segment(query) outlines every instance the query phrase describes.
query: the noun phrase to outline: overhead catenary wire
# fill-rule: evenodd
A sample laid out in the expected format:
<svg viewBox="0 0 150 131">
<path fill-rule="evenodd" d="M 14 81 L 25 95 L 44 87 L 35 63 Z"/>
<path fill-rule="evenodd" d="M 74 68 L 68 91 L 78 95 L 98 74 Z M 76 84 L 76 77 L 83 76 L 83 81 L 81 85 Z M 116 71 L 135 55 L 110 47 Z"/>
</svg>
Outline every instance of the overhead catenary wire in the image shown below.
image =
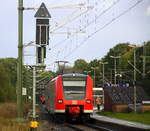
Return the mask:
<svg viewBox="0 0 150 131">
<path fill-rule="evenodd" d="M 94 32 L 85 37 L 86 38 L 82 40 L 84 41 L 82 41 L 72 49 L 69 47 L 70 49 L 69 51 L 71 52 L 67 53 L 68 54 L 64 56 L 64 58 L 68 58 L 69 57 L 79 48 L 88 40 L 98 32 L 102 30 L 108 26 L 113 22 L 115 21 L 120 17 L 125 14 L 133 8 L 138 4 L 144 0 L 138 0 L 137 3 L 136 3 L 132 6 L 118 15 L 114 18 L 113 18 L 108 22 L 107 23 L 96 30 L 94 30 Z M 98 19 L 97 17 L 98 20 L 100 18 L 100 14 L 101 16 L 107 12 L 111 9 L 112 9 L 113 6 L 117 4 L 120 0 L 118 0 L 111 3 L 113 3 L 113 4 L 107 8 L 105 10 L 101 11 L 101 13 L 97 15 Z M 60 41 L 60 44 L 59 42 L 52 47 L 52 49 L 53 49 L 64 43 L 69 40 L 71 40 L 69 39 L 73 36 L 72 34 L 70 38 L 63 39 L 65 40 Z M 92 21 L 89 21 L 87 25 L 86 24 L 86 28 L 91 25 L 92 25 Z M 94 18 L 93 23 L 95 23 L 95 19 Z M 60 53 L 62 49 L 61 47 L 61 50 L 59 50 Z M 69 46 L 70 46 L 73 44 L 69 44 Z M 84 28 L 79 28 L 82 29 L 86 29 Z M 62 58 L 62 55 L 61 56 Z"/>
<path fill-rule="evenodd" d="M 116 0 L 118 1 L 113 2 L 113 4 L 107 8 L 98 15 L 96 19 L 98 19 L 103 15 L 106 13 L 113 7 L 118 3 L 119 3 L 120 0 Z M 89 23 L 89 20 L 85 26 L 83 26 L 83 28 L 80 27 L 79 31 L 80 29 L 81 31 L 85 29 L 92 24 L 95 23 L 95 19 L 91 21 Z M 62 44 L 66 42 L 64 41 L 66 41 L 70 39 L 65 39 L 61 41 L 56 44 L 54 44 L 56 45 L 51 48 L 53 49 Z M 86 37 L 85 35 L 85 39 L 88 39 L 86 38 L 90 36 L 88 36 Z M 78 46 L 79 45 L 76 45 L 76 49 Z M 80 20 L 80 24 L 81 26 L 81 21 Z M 63 51 L 61 50 L 63 49 L 59 50 L 59 51 Z M 73 34 L 71 37 L 72 39 Z M 89 4 L 89 3 L 88 2 L 88 4 Z M 64 49 L 63 50 L 64 52 Z M 65 56 L 64 57 L 65 59 Z"/>
<path fill-rule="evenodd" d="M 51 29 L 52 31 L 52 32 L 57 30 L 67 24 L 73 21 L 81 16 L 89 11 L 90 10 L 87 10 L 82 12 L 81 13 L 71 19 L 69 19 L 62 24 L 58 26 L 56 27 L 58 28 L 53 29 L 55 30 Z"/>
<path fill-rule="evenodd" d="M 53 31 L 51 31 L 52 32 L 62 27 L 71 21 L 66 21 L 68 20 L 64 21 L 65 22 L 60 25 L 57 23 L 57 25 L 55 25 L 52 27 L 51 27 L 50 31 L 51 29 Z M 52 49 L 55 48 L 61 44 L 62 44 L 66 41 L 70 39 L 67 38 L 55 44 L 52 48 Z M 89 10 L 87 10 L 81 13 L 77 16 L 71 19 L 72 22 L 74 20 L 81 16 Z M 69 18 L 73 15 L 78 11 L 80 10 L 76 10 L 70 15 L 66 17 Z M 54 27 L 56 26 L 57 28 L 54 28 Z M 53 29 L 53 28 L 55 29 L 53 30 L 52 29 Z"/>
<path fill-rule="evenodd" d="M 89 35 L 88 36 L 88 37 L 83 40 L 80 44 L 68 53 L 65 57 L 66 58 L 70 57 L 76 50 L 84 44 L 85 44 L 85 42 L 97 33 L 105 28 L 119 18 L 124 15 L 139 4 L 144 0 L 138 0 L 135 4 L 131 6 L 127 9 L 121 13 L 116 17 L 114 18 L 110 21 L 100 28 L 96 30 L 96 31 Z"/>
<path fill-rule="evenodd" d="M 97 21 L 100 17 L 106 13 L 111 9 L 122 0 L 118 0 L 116 1 L 110 6 L 101 12 L 95 19 L 91 21 L 85 26 L 83 26 L 85 27 L 80 30 L 83 30 L 85 28 L 86 28 Z"/>
<path fill-rule="evenodd" d="M 83 30 L 92 24 L 96 22 L 94 21 L 97 20 L 103 15 L 109 11 L 111 9 L 118 3 L 121 1 L 119 0 L 116 1 L 110 6 L 103 11 L 93 20 L 89 22 L 88 20 L 87 24 L 88 25 L 86 25 L 82 28 L 80 28 L 81 32 Z M 63 40 L 54 45 L 52 48 L 53 49 L 60 45 L 61 44 L 62 44 L 66 41 L 70 39 L 67 38 Z M 85 37 L 85 39 L 86 39 L 86 38 Z"/>
<path fill-rule="evenodd" d="M 68 38 L 65 39 L 59 42 L 52 47 L 52 49 L 55 48 L 61 44 L 68 40 Z M 52 31 L 54 31 L 60 28 L 66 24 L 69 22 L 62 24 L 64 25 L 58 26 L 60 23 L 58 24 L 59 23 L 56 24 L 52 27 L 51 27 L 50 31 L 51 30 L 56 26 L 58 27 L 54 30 Z M 88 12 L 88 10 L 86 10 L 86 11 L 81 13 L 80 15 L 73 18 L 72 20 L 73 20 L 79 17 Z M 116 4 L 118 3 L 116 2 L 114 2 L 114 3 L 110 8 L 105 10 L 103 13 L 105 13 L 110 9 Z M 80 10 L 76 10 L 70 15 L 66 17 L 69 18 L 73 15 L 78 11 Z M 89 22 L 91 23 L 87 22 L 89 25 L 88 26 L 92 24 L 95 20 L 91 22 Z M 98 19 L 102 14 L 101 14 L 96 18 Z M 84 30 L 82 29 L 84 28 L 80 29 L 78 30 L 80 31 Z M 88 0 L 88 4 L 89 6 L 89 2 Z M 119 1 L 121 0 L 116 0 Z M 93 9 L 95 8 L 90 8 Z M 81 11 L 81 8 L 80 9 Z M 86 27 L 87 27 L 87 26 L 86 25 Z M 78 31 L 77 30 L 77 32 L 78 32 Z"/>
<path fill-rule="evenodd" d="M 50 27 L 50 30 L 53 31 L 52 29 L 54 28 L 54 30 L 56 26 L 58 29 L 59 25 L 60 24 L 62 23 L 63 24 L 68 20 L 68 16 L 70 18 L 71 17 L 79 11 L 79 9 L 77 9 L 74 11 L 66 17 L 64 19 L 63 17 L 63 21 L 62 19 L 60 23 L 58 23 L 58 22 L 53 26 Z"/>
</svg>

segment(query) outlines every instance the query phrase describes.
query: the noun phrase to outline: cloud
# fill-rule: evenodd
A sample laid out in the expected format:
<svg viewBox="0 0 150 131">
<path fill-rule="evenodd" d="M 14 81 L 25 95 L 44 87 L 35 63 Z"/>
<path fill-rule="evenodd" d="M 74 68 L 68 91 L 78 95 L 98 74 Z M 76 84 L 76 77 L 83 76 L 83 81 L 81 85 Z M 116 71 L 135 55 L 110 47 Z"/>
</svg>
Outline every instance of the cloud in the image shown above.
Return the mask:
<svg viewBox="0 0 150 131">
<path fill-rule="evenodd" d="M 150 16 L 150 6 L 148 6 L 146 13 L 147 16 Z"/>
</svg>

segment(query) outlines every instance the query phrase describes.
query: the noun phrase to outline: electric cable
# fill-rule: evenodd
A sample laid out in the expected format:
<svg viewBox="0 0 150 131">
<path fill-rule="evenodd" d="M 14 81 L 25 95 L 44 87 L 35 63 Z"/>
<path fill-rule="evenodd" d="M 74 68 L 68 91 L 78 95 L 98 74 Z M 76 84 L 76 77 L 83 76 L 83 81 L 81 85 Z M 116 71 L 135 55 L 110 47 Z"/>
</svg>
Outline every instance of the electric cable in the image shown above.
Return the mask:
<svg viewBox="0 0 150 131">
<path fill-rule="evenodd" d="M 144 0 L 138 0 L 137 2 L 126 10 L 121 13 L 116 17 L 114 18 L 103 26 L 94 32 L 86 38 L 80 43 L 78 47 L 74 48 L 71 52 L 66 55 L 65 58 L 69 57 L 80 47 L 90 38 L 100 31 L 102 30 L 115 21 L 119 18 L 124 15 L 132 9 L 142 2 Z"/>
</svg>

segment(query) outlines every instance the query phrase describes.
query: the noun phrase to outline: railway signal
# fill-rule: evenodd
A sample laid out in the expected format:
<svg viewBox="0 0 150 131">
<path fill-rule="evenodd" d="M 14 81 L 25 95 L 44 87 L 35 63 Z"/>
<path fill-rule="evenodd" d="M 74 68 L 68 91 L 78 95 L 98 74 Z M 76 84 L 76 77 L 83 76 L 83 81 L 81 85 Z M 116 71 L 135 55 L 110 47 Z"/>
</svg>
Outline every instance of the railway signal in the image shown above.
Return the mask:
<svg viewBox="0 0 150 131">
<path fill-rule="evenodd" d="M 40 45 L 40 47 L 37 47 L 37 63 L 39 64 L 43 64 L 44 62 L 44 58 L 46 58 L 46 46 L 49 45 L 49 18 L 51 18 L 51 16 L 48 11 L 48 10 L 43 2 L 40 7 L 36 13 L 34 17 L 36 18 L 36 44 Z"/>
</svg>

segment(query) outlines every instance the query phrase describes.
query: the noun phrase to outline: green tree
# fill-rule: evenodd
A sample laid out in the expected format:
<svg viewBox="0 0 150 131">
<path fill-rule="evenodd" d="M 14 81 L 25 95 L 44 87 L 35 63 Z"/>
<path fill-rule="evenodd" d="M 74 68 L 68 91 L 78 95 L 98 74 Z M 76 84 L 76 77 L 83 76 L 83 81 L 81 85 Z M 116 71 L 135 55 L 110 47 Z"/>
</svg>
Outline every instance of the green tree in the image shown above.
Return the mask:
<svg viewBox="0 0 150 131">
<path fill-rule="evenodd" d="M 6 101 L 15 101 L 16 97 L 16 89 L 17 73 L 17 59 L 13 58 L 1 58 L 0 61 L 0 100 L 1 102 Z"/>
<path fill-rule="evenodd" d="M 10 80 L 13 87 L 16 87 L 17 77 L 17 59 L 15 58 L 1 58 L 0 60 L 0 64 L 4 66 L 5 70 L 8 75 L 9 78 L 10 76 Z"/>
<path fill-rule="evenodd" d="M 88 68 L 88 63 L 83 59 L 79 59 L 75 61 L 74 64 L 74 69 L 79 69 L 83 71 L 87 70 Z"/>
<path fill-rule="evenodd" d="M 9 75 L 6 71 L 4 65 L 0 64 L 0 102 L 11 101 L 13 101 L 15 98 L 15 89 L 11 84 L 11 83 Z"/>
</svg>

